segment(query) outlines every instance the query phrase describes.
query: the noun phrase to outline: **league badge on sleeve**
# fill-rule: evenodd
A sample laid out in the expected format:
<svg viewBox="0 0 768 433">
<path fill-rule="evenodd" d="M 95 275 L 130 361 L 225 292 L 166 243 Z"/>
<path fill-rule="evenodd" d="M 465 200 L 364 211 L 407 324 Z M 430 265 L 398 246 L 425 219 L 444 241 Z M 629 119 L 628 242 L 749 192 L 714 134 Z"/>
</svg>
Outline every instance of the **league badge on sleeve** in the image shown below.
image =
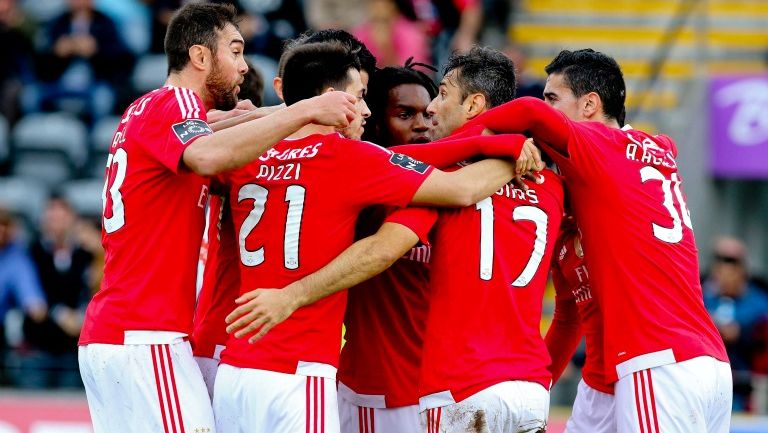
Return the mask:
<svg viewBox="0 0 768 433">
<path fill-rule="evenodd" d="M 393 153 L 390 158 L 390 162 L 395 165 L 399 166 L 406 169 L 415 171 L 421 174 L 424 174 L 429 166 L 429 165 L 423 162 L 414 159 L 406 155 L 397 153 Z"/>
<path fill-rule="evenodd" d="M 192 139 L 199 136 L 212 134 L 213 132 L 209 125 L 204 121 L 197 119 L 192 119 L 172 125 L 172 128 L 176 136 L 183 144 L 187 144 Z"/>
</svg>

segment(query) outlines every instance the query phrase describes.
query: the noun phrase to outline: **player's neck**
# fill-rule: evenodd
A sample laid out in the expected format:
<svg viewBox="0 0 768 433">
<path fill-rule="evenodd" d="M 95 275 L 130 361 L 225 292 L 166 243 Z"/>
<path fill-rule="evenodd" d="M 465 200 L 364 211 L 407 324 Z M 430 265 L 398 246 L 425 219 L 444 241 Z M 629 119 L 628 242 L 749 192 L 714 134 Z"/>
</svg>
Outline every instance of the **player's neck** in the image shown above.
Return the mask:
<svg viewBox="0 0 768 433">
<path fill-rule="evenodd" d="M 212 108 L 212 103 L 205 89 L 204 79 L 201 79 L 186 70 L 179 72 L 174 72 L 169 75 L 165 83 L 165 85 L 189 89 L 191 90 L 201 98 L 207 111 Z"/>
<path fill-rule="evenodd" d="M 286 138 L 293 139 L 298 139 L 306 137 L 311 135 L 318 134 L 325 135 L 334 133 L 337 130 L 331 126 L 318 125 L 314 124 L 310 124 L 303 127 Z"/>
</svg>

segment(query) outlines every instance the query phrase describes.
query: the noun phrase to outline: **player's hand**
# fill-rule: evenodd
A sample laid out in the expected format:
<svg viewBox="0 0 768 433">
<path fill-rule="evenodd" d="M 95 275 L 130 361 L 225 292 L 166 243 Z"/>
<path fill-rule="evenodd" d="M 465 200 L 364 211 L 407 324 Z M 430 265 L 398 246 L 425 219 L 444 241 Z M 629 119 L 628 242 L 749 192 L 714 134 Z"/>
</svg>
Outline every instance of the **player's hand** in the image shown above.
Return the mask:
<svg viewBox="0 0 768 433">
<path fill-rule="evenodd" d="M 529 172 L 521 176 L 517 176 L 512 179 L 511 182 L 513 186 L 524 191 L 528 191 L 529 189 L 528 185 L 524 181 L 525 178 L 536 183 L 537 184 L 541 184 L 543 181 L 543 177 L 533 172 Z"/>
<path fill-rule="evenodd" d="M 347 127 L 356 118 L 357 114 L 356 104 L 357 100 L 354 96 L 345 92 L 337 91 L 333 91 L 301 101 L 302 109 L 308 113 L 312 123 L 335 127 L 341 129 Z"/>
<path fill-rule="evenodd" d="M 228 315 L 225 320 L 228 325 L 226 329 L 227 333 L 234 334 L 236 338 L 241 338 L 254 332 L 257 333 L 249 338 L 249 343 L 253 343 L 261 338 L 275 326 L 290 316 L 297 307 L 288 291 L 275 289 L 255 289 L 239 297 L 236 301 L 239 306 Z"/>
<path fill-rule="evenodd" d="M 542 160 L 540 150 L 535 145 L 533 139 L 529 138 L 525 142 L 519 156 L 516 161 L 515 172 L 517 176 L 522 176 L 527 173 L 531 173 L 537 171 L 542 171 L 545 165 Z"/>
</svg>

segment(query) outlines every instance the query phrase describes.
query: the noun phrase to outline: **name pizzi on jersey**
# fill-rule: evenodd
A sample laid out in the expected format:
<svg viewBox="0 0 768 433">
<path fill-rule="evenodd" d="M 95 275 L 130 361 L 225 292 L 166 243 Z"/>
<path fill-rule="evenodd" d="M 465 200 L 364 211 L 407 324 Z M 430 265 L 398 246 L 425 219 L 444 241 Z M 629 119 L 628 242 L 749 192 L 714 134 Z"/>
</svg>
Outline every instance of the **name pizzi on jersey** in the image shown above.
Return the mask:
<svg viewBox="0 0 768 433">
<path fill-rule="evenodd" d="M 291 162 L 277 165 L 260 165 L 258 174 L 255 178 L 259 179 L 272 181 L 285 180 L 296 180 L 300 179 L 301 169 L 301 162 Z M 323 143 L 321 142 L 298 148 L 288 149 L 281 151 L 270 149 L 260 156 L 259 160 L 263 162 L 267 162 L 271 160 L 283 161 L 301 159 L 307 159 L 315 157 L 318 153 Z"/>
</svg>

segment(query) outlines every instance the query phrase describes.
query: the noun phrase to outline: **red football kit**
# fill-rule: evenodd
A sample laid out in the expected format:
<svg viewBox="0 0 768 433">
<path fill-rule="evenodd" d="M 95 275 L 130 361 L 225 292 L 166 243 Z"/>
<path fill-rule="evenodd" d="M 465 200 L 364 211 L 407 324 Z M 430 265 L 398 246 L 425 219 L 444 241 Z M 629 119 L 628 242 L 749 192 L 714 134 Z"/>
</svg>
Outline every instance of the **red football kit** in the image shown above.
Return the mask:
<svg viewBox="0 0 768 433">
<path fill-rule="evenodd" d="M 429 232 L 437 218 L 437 211 L 429 208 L 408 208 L 396 211 L 386 218 L 386 222 L 398 223 L 412 230 L 422 240 L 389 268 L 380 274 L 350 289 L 345 319 L 346 331 L 345 335 L 346 343 L 341 353 L 338 380 L 357 394 L 382 397 L 384 402 L 367 401 L 361 406 L 372 407 L 398 407 L 418 404 L 418 385 L 421 356 L 429 296 L 429 276 L 431 248 L 428 242 Z M 380 218 L 371 218 L 366 224 L 376 230 Z"/>
<path fill-rule="evenodd" d="M 549 357 L 540 329 L 542 302 L 551 256 L 563 214 L 563 180 L 551 170 L 544 170 L 540 175 L 544 182 L 540 184 L 525 180 L 530 189 L 526 192 L 508 185 L 503 187 L 492 196 L 466 208 L 441 211 L 431 237 L 433 241 L 430 304 L 425 335 L 420 385 L 420 405 L 422 410 L 459 402 L 476 393 L 501 382 L 517 380 L 535 382 L 548 389 L 550 385 Z"/>
<path fill-rule="evenodd" d="M 225 317 L 235 309 L 240 287 L 238 249 L 227 198 L 215 194 L 210 197 L 208 225 L 208 246 L 203 275 L 203 280 L 197 302 L 193 324 L 192 344 L 194 355 L 209 358 L 218 358 L 217 347 L 224 347 L 229 336 L 226 332 Z"/>
<path fill-rule="evenodd" d="M 381 204 L 401 207 L 409 203 L 416 191 L 431 172 L 431 166 L 369 143 L 345 139 L 337 134 L 310 136 L 296 140 L 284 140 L 251 164 L 224 176 L 223 182 L 230 186 L 230 202 L 239 244 L 241 295 L 257 287 L 281 288 L 323 267 L 353 242 L 355 223 L 360 210 L 370 205 Z M 341 338 L 341 327 L 348 292 L 342 291 L 299 309 L 254 344 L 249 344 L 247 338 L 230 337 L 222 356 L 222 362 L 233 366 L 316 376 L 335 377 L 335 370 L 323 366 L 337 367 Z"/>
<path fill-rule="evenodd" d="M 605 365 L 603 357 L 603 334 L 602 319 L 597 302 L 592 295 L 588 270 L 585 263 L 578 229 L 573 221 L 564 222 L 555 249 L 552 270 L 552 278 L 556 294 L 556 301 L 554 317 L 545 339 L 552 361 L 553 381 L 557 381 L 570 360 L 583 335 L 586 340 L 586 360 L 581 372 L 584 382 L 592 388 L 607 394 L 613 394 L 613 385 L 605 379 Z"/>
<path fill-rule="evenodd" d="M 568 189 L 575 217 L 580 227 L 593 296 L 598 300 L 603 321 L 606 383 L 611 383 L 633 372 L 704 356 L 728 362 L 723 343 L 703 304 L 697 253 L 690 215 L 681 186 L 682 181 L 676 165 L 677 148 L 671 138 L 661 135 L 654 136 L 628 128 L 616 129 L 597 122 L 576 122 L 536 98 L 520 98 L 481 115 L 472 124 L 481 124 L 500 132 L 529 131 L 560 167 L 569 185 Z"/>
<path fill-rule="evenodd" d="M 188 89 L 168 86 L 143 95 L 127 109 L 114 136 L 108 159 L 104 199 L 102 243 L 105 249 L 105 266 L 101 289 L 93 298 L 88 307 L 79 343 L 85 345 L 92 343 L 123 344 L 125 330 L 168 331 L 190 334 L 195 303 L 195 278 L 205 220 L 204 209 L 208 192 L 208 179 L 179 167 L 183 151 L 194 139 L 213 133 L 206 123 L 206 111 L 200 98 Z"/>
</svg>

